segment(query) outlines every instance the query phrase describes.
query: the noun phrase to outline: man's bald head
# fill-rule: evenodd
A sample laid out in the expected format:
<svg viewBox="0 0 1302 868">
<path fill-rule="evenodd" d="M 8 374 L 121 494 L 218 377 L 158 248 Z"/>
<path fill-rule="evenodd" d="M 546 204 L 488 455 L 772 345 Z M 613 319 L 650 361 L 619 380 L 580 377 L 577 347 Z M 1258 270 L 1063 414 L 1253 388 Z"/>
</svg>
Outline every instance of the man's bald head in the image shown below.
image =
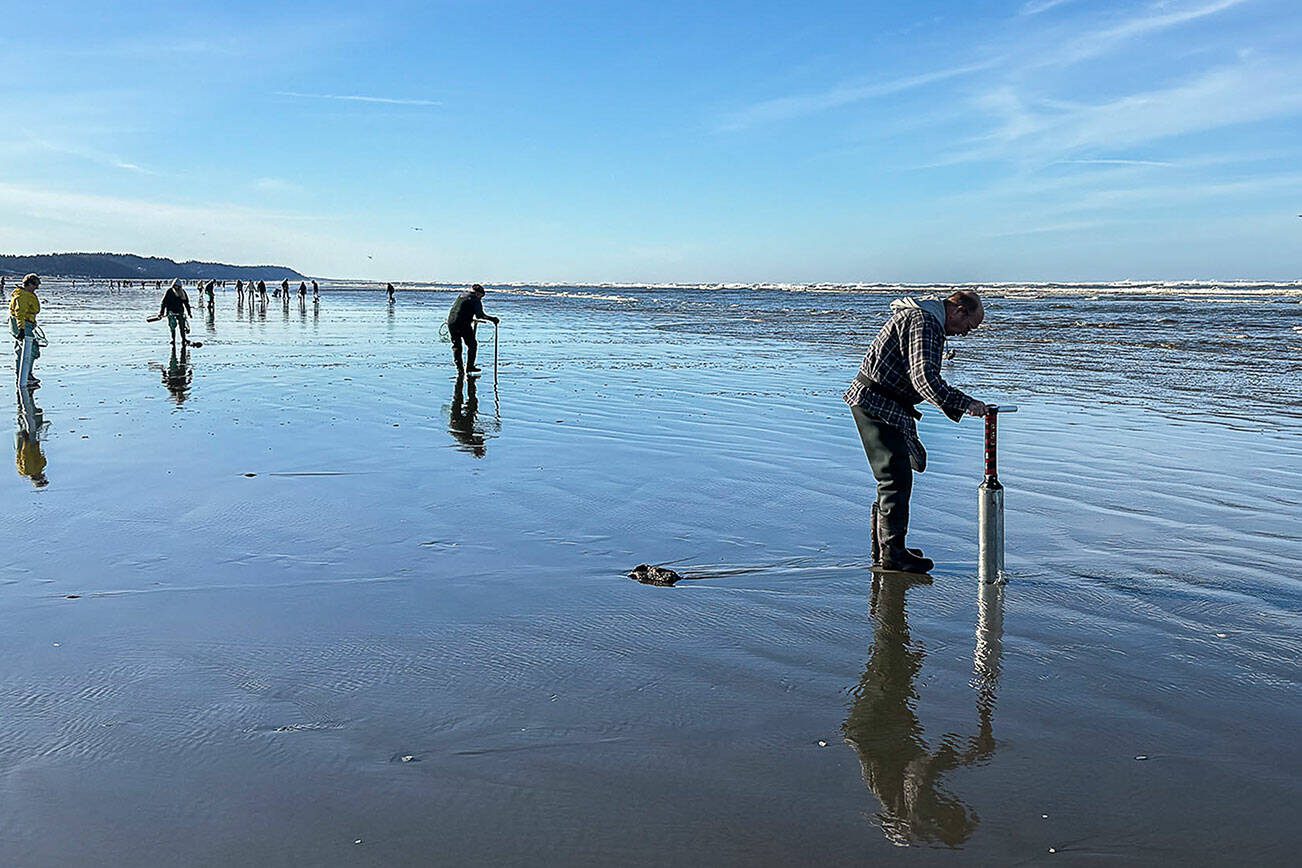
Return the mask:
<svg viewBox="0 0 1302 868">
<path fill-rule="evenodd" d="M 945 301 L 946 309 L 945 331 L 947 335 L 966 335 L 984 321 L 984 310 L 982 302 L 978 294 L 970 290 L 959 290 L 950 295 Z"/>
</svg>

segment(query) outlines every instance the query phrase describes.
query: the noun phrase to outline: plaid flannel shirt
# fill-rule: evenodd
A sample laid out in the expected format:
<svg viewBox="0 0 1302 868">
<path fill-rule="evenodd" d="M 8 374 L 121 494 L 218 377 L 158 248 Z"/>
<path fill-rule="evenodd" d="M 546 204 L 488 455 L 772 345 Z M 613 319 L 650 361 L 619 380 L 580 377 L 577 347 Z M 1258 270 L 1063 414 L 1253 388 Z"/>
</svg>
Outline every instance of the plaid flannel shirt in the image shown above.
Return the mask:
<svg viewBox="0 0 1302 868">
<path fill-rule="evenodd" d="M 916 421 L 922 415 L 913 406 L 925 400 L 940 408 L 952 421 L 959 421 L 972 399 L 961 391 L 947 384 L 941 375 L 941 360 L 945 338 L 943 326 L 932 316 L 919 308 L 899 311 L 885 324 L 865 356 L 858 375 L 842 397 L 849 406 L 859 405 L 872 416 L 903 431 L 908 439 L 910 463 L 919 473 L 926 469 L 926 453 L 917 434 Z M 876 384 L 879 388 L 873 391 L 866 383 Z"/>
</svg>

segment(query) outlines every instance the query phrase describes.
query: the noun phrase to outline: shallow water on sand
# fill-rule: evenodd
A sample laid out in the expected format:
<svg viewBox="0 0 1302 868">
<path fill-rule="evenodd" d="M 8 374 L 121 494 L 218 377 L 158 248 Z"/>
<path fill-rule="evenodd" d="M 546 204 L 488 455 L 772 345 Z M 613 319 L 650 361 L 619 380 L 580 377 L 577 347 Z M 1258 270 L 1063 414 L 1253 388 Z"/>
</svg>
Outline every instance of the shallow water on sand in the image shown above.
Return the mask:
<svg viewBox="0 0 1302 868">
<path fill-rule="evenodd" d="M 930 470 L 917 481 L 912 539 L 938 561 L 933 584 L 873 583 L 865 549 L 871 477 L 840 394 L 883 315 L 886 293 L 521 288 L 489 294 L 487 309 L 504 317 L 496 378 L 490 329 L 481 329 L 484 378 L 458 391 L 438 329 L 451 292 L 404 292 L 390 309 L 379 294 L 326 287 L 322 304 L 239 311 L 229 288 L 194 326 L 202 347 L 170 360 L 165 326 L 144 324 L 156 294 L 53 286 L 42 319 L 51 342 L 37 367 L 44 487 L 15 472 L 0 480 L 9 553 L 0 584 L 0 864 L 148 864 L 711 863 L 1029 861 L 1050 853 L 1075 861 L 1288 863 L 1298 848 L 1302 628 L 1296 521 L 1302 509 L 1302 306 L 1295 291 L 1153 297 L 1021 296 L 990 302 L 990 328 L 960 341 L 947 376 L 979 397 L 1022 405 L 1000 425 L 1011 582 L 980 595 L 974 573 L 981 426 L 926 415 Z M 691 578 L 671 589 L 640 586 L 622 575 L 640 562 L 668 563 Z"/>
</svg>

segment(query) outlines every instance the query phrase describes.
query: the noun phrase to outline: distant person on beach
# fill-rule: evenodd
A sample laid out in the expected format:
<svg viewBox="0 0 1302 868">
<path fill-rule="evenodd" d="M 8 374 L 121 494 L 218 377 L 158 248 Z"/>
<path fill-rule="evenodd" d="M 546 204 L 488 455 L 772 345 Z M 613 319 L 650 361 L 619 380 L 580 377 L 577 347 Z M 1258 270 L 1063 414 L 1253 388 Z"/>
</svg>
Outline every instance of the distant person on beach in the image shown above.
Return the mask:
<svg viewBox="0 0 1302 868">
<path fill-rule="evenodd" d="M 264 280 L 257 280 L 257 287 L 260 300 L 263 305 L 267 304 L 268 296 L 266 286 Z"/>
<path fill-rule="evenodd" d="M 485 313 L 482 302 L 485 292 L 483 285 L 474 284 L 470 290 L 458 296 L 450 309 L 447 320 L 448 329 L 453 345 L 453 355 L 458 373 L 472 374 L 481 371 L 475 364 L 477 348 L 477 342 L 474 325 L 477 320 L 484 320 L 498 324 L 500 320 Z M 463 342 L 467 349 L 466 363 L 464 367 L 462 361 L 462 346 Z"/>
<path fill-rule="evenodd" d="M 301 303 L 306 301 L 307 291 L 306 283 L 301 281 L 298 290 L 298 295 Z"/>
<path fill-rule="evenodd" d="M 856 376 L 843 396 L 851 411 L 877 484 L 877 498 L 872 510 L 873 562 L 885 570 L 919 573 L 929 572 L 935 564 L 918 550 L 905 548 L 914 471 L 922 473 L 926 465 L 926 454 L 916 431 L 916 421 L 922 417 L 916 406 L 924 400 L 935 405 L 957 423 L 963 415 L 984 416 L 987 406 L 946 383 L 940 373 L 945 336 L 965 335 L 982 323 L 984 316 L 983 304 L 976 292 L 959 291 L 944 299 L 937 297 L 904 298 L 891 302 L 892 315 L 869 349 Z"/>
<path fill-rule="evenodd" d="M 189 330 L 189 320 L 193 315 L 188 296 L 184 289 L 181 281 L 178 279 L 173 281 L 161 300 L 159 313 L 155 316 L 148 319 L 155 322 L 166 316 L 168 321 L 172 344 L 176 346 L 178 329 L 181 336 L 182 346 L 188 338 Z"/>
<path fill-rule="evenodd" d="M 33 374 L 33 364 L 40 354 L 36 318 L 42 308 L 36 292 L 41 282 L 38 275 L 29 273 L 11 295 L 9 303 L 10 329 L 15 342 L 16 364 L 16 383 L 20 389 L 30 389 L 40 387 L 40 382 Z M 0 277 L 0 292 L 3 288 L 4 279 Z"/>
<path fill-rule="evenodd" d="M 214 291 L 215 281 L 209 281 L 206 287 L 206 295 L 209 308 L 213 307 L 215 303 Z"/>
<path fill-rule="evenodd" d="M 319 287 L 317 281 L 313 279 L 311 282 L 312 286 L 312 291 L 313 299 L 314 303 L 319 303 L 320 297 L 319 291 Z"/>
<path fill-rule="evenodd" d="M 388 303 L 392 304 L 396 301 L 395 289 L 392 283 L 388 283 L 386 287 Z"/>
<path fill-rule="evenodd" d="M 242 280 L 237 279 L 235 288 L 237 292 L 237 302 L 242 304 L 243 300 L 243 293 L 244 289 Z"/>
</svg>

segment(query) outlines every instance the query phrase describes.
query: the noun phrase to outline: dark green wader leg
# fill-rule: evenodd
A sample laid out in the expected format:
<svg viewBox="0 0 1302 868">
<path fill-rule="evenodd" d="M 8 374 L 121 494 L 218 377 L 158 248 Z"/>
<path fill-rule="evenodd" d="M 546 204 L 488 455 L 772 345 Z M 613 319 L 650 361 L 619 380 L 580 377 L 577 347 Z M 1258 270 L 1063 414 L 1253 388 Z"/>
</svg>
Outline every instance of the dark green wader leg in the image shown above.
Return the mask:
<svg viewBox="0 0 1302 868">
<path fill-rule="evenodd" d="M 851 410 L 867 457 L 877 483 L 877 497 L 873 510 L 874 530 L 874 563 L 888 550 L 903 551 L 909 523 L 909 505 L 912 487 L 913 473 L 909 459 L 907 437 L 898 429 L 871 416 L 860 407 L 854 406 Z"/>
</svg>

